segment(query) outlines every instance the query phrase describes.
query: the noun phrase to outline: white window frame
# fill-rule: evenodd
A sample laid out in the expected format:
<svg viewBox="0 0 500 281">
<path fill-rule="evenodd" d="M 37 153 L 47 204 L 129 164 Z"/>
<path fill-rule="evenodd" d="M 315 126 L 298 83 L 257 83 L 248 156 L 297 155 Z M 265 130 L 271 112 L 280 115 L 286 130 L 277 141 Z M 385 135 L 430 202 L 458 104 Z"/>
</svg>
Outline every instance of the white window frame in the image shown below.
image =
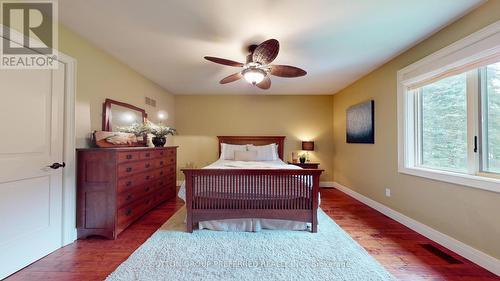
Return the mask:
<svg viewBox="0 0 500 281">
<path fill-rule="evenodd" d="M 416 129 L 418 123 L 415 117 L 415 96 L 409 88 L 413 85 L 420 83 L 447 72 L 476 62 L 500 53 L 500 20 L 490 25 L 398 71 L 397 75 L 398 133 L 398 172 L 431 179 L 500 193 L 500 179 L 484 174 L 480 174 L 477 166 L 479 153 L 473 153 L 474 136 L 479 136 L 479 126 L 480 122 L 478 109 L 479 81 L 477 71 L 467 71 L 467 92 L 472 94 L 467 95 L 467 110 L 468 116 L 475 116 L 468 119 L 467 129 L 468 137 L 468 168 L 467 173 L 463 173 L 426 168 L 418 166 L 417 156 Z M 477 144 L 481 141 L 479 137 Z"/>
</svg>

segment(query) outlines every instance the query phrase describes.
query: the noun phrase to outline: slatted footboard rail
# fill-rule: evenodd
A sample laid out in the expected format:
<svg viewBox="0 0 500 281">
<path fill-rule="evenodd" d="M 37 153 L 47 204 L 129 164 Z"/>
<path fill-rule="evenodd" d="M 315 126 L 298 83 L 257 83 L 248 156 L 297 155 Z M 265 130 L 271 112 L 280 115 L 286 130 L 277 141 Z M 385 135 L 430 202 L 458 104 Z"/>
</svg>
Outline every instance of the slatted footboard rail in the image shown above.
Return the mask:
<svg viewBox="0 0 500 281">
<path fill-rule="evenodd" d="M 244 218 L 279 219 L 311 222 L 311 232 L 317 232 L 317 216 L 319 185 L 319 178 L 323 170 L 313 169 L 290 170 L 286 169 L 182 169 L 185 176 L 187 219 L 187 232 L 192 232 L 195 225 L 200 221 Z"/>
</svg>

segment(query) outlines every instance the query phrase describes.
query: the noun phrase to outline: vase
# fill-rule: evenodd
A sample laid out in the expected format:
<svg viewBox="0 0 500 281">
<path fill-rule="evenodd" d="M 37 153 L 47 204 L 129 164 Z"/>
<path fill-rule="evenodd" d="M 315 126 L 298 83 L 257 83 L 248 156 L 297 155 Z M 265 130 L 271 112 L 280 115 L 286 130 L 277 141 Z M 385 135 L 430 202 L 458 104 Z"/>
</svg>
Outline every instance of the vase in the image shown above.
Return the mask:
<svg viewBox="0 0 500 281">
<path fill-rule="evenodd" d="M 301 157 L 299 158 L 300 162 L 301 164 L 302 162 L 302 164 L 306 162 L 306 158 L 305 157 Z"/>
<path fill-rule="evenodd" d="M 163 147 L 165 145 L 166 141 L 166 137 L 153 137 L 152 139 L 152 143 L 153 143 L 155 147 Z"/>
</svg>

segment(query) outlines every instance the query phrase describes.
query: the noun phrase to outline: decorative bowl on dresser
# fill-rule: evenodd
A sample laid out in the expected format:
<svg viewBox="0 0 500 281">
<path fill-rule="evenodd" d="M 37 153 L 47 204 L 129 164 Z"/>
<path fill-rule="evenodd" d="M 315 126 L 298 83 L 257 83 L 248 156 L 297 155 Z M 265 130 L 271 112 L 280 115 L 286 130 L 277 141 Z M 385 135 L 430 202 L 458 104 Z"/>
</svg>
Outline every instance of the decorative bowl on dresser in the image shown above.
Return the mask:
<svg viewBox="0 0 500 281">
<path fill-rule="evenodd" d="M 77 230 L 78 238 L 85 238 L 91 235 L 103 236 L 110 239 L 114 239 L 133 222 L 162 202 L 175 197 L 176 193 L 176 147 L 159 147 L 155 148 L 143 147 L 135 147 L 131 148 L 99 148 L 77 149 Z"/>
</svg>

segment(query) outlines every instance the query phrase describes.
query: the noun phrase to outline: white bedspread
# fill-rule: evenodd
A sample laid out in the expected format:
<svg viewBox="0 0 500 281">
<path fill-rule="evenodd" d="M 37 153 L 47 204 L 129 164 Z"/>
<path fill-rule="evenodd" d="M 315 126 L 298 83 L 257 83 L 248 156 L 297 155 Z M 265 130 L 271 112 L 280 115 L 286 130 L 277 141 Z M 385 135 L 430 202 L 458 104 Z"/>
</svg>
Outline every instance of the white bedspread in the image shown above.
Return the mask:
<svg viewBox="0 0 500 281">
<path fill-rule="evenodd" d="M 253 218 L 251 219 L 232 219 L 220 220 L 204 221 L 199 223 L 199 228 L 223 231 L 258 231 L 261 229 L 275 229 L 298 230 L 308 230 L 309 224 L 304 222 L 285 220 L 265 219 Z M 220 159 L 215 162 L 203 168 L 206 169 L 302 169 L 299 167 L 294 165 L 290 165 L 280 160 L 272 161 L 245 161 L 223 160 Z M 185 183 L 183 182 L 178 193 L 178 197 L 184 201 L 186 200 L 185 187 Z"/>
</svg>

